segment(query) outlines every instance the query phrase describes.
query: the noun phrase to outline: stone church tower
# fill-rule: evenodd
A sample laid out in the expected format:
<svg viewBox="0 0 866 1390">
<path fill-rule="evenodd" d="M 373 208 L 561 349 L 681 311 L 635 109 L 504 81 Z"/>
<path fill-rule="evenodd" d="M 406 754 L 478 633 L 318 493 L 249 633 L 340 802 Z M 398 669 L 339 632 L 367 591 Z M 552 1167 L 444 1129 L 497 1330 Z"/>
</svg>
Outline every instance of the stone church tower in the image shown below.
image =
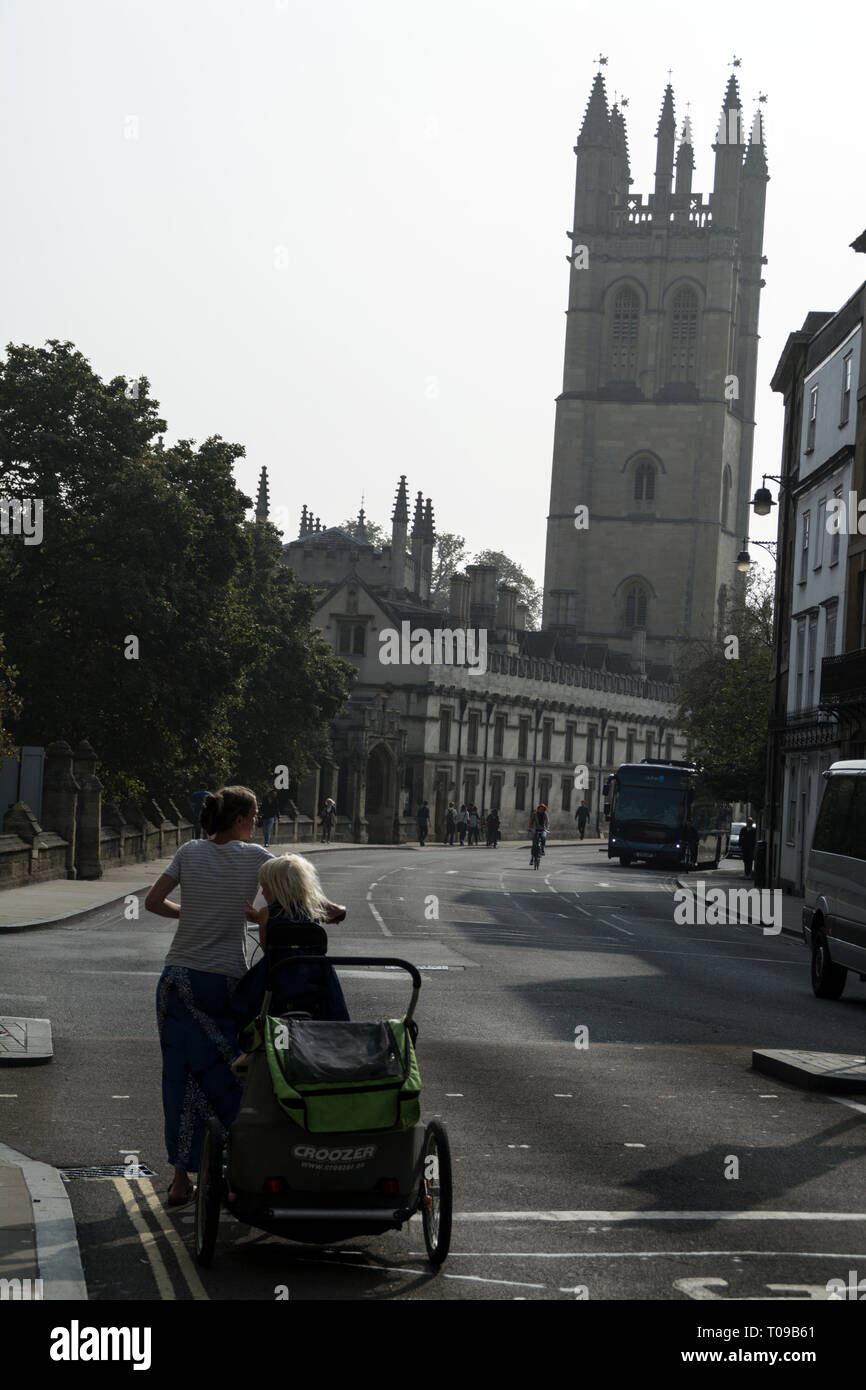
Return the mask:
<svg viewBox="0 0 866 1390">
<path fill-rule="evenodd" d="M 690 120 L 685 118 L 677 147 L 673 89 L 666 86 L 658 129 L 654 193 L 632 194 L 626 126 L 621 108 L 609 109 L 601 72 L 597 73 L 577 146 L 577 174 L 562 394 L 557 399 L 542 627 L 564 638 L 630 654 L 630 669 L 640 674 L 648 661 L 669 661 L 676 638 L 698 639 L 719 628 L 737 579 L 736 556 L 748 531 L 765 198 L 768 178 L 761 115 L 757 114 L 747 142 L 736 76 L 728 81 L 716 142 L 713 190 L 708 197 L 692 192 L 694 153 Z"/>
</svg>

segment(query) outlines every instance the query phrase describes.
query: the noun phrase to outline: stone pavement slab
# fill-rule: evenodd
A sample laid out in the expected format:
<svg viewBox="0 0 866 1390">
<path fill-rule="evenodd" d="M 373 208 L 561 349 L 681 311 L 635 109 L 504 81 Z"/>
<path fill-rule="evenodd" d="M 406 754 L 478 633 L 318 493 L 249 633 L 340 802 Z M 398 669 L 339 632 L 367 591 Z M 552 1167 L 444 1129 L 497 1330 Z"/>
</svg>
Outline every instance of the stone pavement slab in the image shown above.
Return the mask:
<svg viewBox="0 0 866 1390">
<path fill-rule="evenodd" d="M 773 1075 L 806 1089 L 840 1093 L 866 1092 L 866 1058 L 854 1055 L 791 1049 L 787 1050 L 754 1050 L 752 1058 L 752 1069 L 768 1075 Z"/>
</svg>

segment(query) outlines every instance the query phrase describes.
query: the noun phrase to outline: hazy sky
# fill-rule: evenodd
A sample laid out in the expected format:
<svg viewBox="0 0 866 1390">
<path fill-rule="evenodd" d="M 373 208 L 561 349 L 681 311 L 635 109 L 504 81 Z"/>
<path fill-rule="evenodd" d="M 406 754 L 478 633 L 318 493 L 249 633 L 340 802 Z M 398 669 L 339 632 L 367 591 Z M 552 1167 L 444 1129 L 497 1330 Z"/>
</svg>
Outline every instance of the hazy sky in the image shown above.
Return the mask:
<svg viewBox="0 0 866 1390">
<path fill-rule="evenodd" d="M 0 0 L 3 241 L 0 296 L 1 343 L 71 338 L 101 376 L 147 374 L 168 424 L 167 441 L 218 434 L 247 447 L 236 476 L 251 495 L 262 464 L 270 468 L 272 505 L 287 508 L 292 539 L 303 502 L 331 525 L 357 510 L 364 492 L 368 516 L 388 524 L 398 476 L 432 496 L 438 528 L 464 534 L 471 549 L 501 548 L 542 580 L 556 394 L 561 383 L 576 137 L 601 53 L 609 96 L 625 94 L 634 191 L 651 192 L 656 126 L 670 67 L 679 129 L 689 100 L 696 146 L 695 192 L 711 192 L 715 130 L 734 54 L 748 123 L 763 91 L 769 170 L 755 472 L 779 473 L 782 410 L 768 383 L 786 338 L 810 309 L 837 309 L 866 277 L 866 259 L 848 248 L 866 223 L 863 189 L 863 43 L 866 25 L 854 7 L 820 13 L 811 3 L 726 0 L 719 4 L 589 4 L 574 0 L 320 0 Z M 774 535 L 775 517 L 753 525 L 753 536 Z"/>
</svg>

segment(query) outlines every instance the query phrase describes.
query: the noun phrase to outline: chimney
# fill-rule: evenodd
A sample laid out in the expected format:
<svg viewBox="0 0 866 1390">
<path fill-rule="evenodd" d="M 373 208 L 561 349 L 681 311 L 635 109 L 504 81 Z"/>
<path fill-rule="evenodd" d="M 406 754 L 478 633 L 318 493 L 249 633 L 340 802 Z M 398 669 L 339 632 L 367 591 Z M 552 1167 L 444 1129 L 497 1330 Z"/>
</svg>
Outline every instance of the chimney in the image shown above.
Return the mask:
<svg viewBox="0 0 866 1390">
<path fill-rule="evenodd" d="M 466 576 L 455 572 L 450 579 L 449 614 L 458 627 L 468 628 L 469 622 L 471 580 Z"/>
<path fill-rule="evenodd" d="M 516 608 L 519 591 L 515 586 L 504 584 L 498 587 L 498 602 L 496 616 L 496 628 L 504 630 L 506 638 L 516 629 Z"/>
<path fill-rule="evenodd" d="M 476 564 L 465 567 L 470 578 L 472 586 L 470 604 L 470 626 L 479 629 L 494 629 L 496 620 L 496 589 L 497 569 L 494 565 Z"/>
<path fill-rule="evenodd" d="M 517 602 L 515 612 L 515 627 L 517 631 L 525 631 L 527 627 L 528 607 L 526 603 L 522 602 Z"/>
</svg>

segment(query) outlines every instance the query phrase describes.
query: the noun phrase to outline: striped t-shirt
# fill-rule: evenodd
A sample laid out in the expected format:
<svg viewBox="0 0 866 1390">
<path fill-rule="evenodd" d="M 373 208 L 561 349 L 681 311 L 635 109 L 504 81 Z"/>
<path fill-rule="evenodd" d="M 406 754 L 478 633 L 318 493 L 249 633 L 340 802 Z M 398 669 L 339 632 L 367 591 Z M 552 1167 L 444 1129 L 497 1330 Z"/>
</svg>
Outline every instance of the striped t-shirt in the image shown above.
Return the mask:
<svg viewBox="0 0 866 1390">
<path fill-rule="evenodd" d="M 164 963 L 239 978 L 247 972 L 245 900 L 254 901 L 257 889 L 257 875 L 262 862 L 274 856 L 262 846 L 248 841 L 234 840 L 219 844 L 212 840 L 192 840 L 179 847 L 165 873 L 179 883 L 182 891 L 179 924 Z"/>
</svg>

